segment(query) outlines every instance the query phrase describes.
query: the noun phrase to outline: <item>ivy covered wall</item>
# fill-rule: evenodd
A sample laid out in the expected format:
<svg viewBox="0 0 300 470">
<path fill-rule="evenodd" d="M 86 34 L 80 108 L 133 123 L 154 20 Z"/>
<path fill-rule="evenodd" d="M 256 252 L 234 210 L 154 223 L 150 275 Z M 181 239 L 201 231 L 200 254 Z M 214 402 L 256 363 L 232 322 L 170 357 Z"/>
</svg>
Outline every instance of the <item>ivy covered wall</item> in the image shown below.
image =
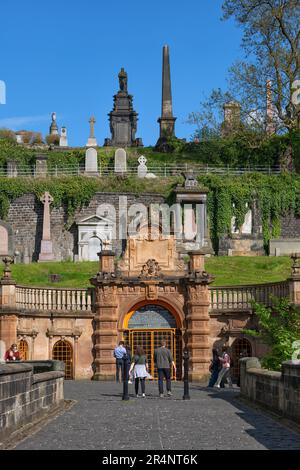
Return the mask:
<svg viewBox="0 0 300 470">
<path fill-rule="evenodd" d="M 247 205 L 254 210 L 255 224 L 262 227 L 261 237 L 267 253 L 268 245 L 270 239 L 280 237 L 282 232 L 282 224 L 284 220 L 297 220 L 300 216 L 300 175 L 295 174 L 283 173 L 279 176 L 270 176 L 255 173 L 238 177 L 207 175 L 199 177 L 199 183 L 209 188 L 208 199 L 208 212 L 210 223 L 210 233 L 215 252 L 219 253 L 220 241 L 231 237 L 231 221 L 234 216 L 239 227 L 242 223 L 248 210 Z M 8 220 L 10 208 L 12 204 L 17 207 L 17 199 L 27 194 L 32 194 L 32 200 L 38 208 L 40 204 L 39 198 L 44 191 L 49 191 L 54 198 L 54 203 L 52 209 L 63 211 L 64 226 L 67 231 L 72 225 L 76 211 L 84 214 L 94 196 L 98 193 L 107 193 L 106 202 L 110 202 L 119 193 L 130 193 L 142 198 L 149 193 L 162 195 L 165 200 L 172 202 L 174 189 L 178 183 L 183 182 L 183 178 L 177 178 L 149 180 L 142 180 L 135 178 L 126 178 L 110 177 L 98 179 L 79 177 L 73 178 L 38 179 L 31 180 L 18 178 L 12 179 L 0 178 L 0 219 Z M 291 236 L 285 226 L 283 232 L 285 237 Z M 151 195 L 146 201 L 151 202 Z"/>
</svg>

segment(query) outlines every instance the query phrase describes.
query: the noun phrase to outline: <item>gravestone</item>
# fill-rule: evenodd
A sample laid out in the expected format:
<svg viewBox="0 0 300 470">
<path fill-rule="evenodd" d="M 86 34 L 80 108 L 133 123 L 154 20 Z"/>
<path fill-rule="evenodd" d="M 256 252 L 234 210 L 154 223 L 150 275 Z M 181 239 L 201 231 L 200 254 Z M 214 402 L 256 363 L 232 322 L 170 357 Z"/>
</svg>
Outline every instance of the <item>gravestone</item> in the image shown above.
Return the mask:
<svg viewBox="0 0 300 470">
<path fill-rule="evenodd" d="M 7 163 L 7 177 L 11 178 L 16 177 L 18 176 L 18 172 L 17 163 L 15 160 L 8 160 Z"/>
<path fill-rule="evenodd" d="M 47 177 L 47 163 L 48 155 L 37 155 L 36 159 L 35 174 L 36 177 Z"/>
<path fill-rule="evenodd" d="M 114 170 L 116 174 L 123 174 L 127 172 L 127 157 L 126 152 L 125 150 L 120 148 L 121 149 L 117 149 L 115 153 L 115 165 Z"/>
<path fill-rule="evenodd" d="M 147 160 L 144 156 L 140 156 L 138 160 L 139 164 L 138 169 L 138 177 L 141 178 L 145 178 L 147 174 L 148 170 L 146 165 L 147 161 Z"/>
<path fill-rule="evenodd" d="M 68 144 L 67 131 L 66 127 L 62 127 L 61 130 L 60 141 L 59 143 L 60 147 L 68 147 Z"/>
<path fill-rule="evenodd" d="M 86 150 L 85 161 L 85 173 L 91 176 L 92 175 L 98 175 L 98 161 L 97 150 L 93 148 L 89 148 Z"/>
</svg>

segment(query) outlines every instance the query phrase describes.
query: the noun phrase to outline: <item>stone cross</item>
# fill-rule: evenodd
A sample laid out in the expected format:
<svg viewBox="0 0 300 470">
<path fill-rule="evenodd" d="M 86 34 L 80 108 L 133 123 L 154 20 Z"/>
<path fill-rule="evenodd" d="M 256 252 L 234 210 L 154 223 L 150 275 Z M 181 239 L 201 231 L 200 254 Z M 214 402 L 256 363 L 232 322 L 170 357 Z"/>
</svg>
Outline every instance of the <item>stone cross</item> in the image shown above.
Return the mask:
<svg viewBox="0 0 300 470">
<path fill-rule="evenodd" d="M 96 120 L 94 116 L 92 116 L 89 121 L 90 127 L 90 135 L 88 139 L 87 146 L 88 147 L 96 147 L 97 145 L 97 141 L 95 137 L 95 130 L 94 125 L 95 127 Z"/>
<path fill-rule="evenodd" d="M 43 234 L 41 244 L 41 249 L 39 257 L 39 261 L 49 261 L 54 260 L 53 248 L 51 239 L 50 222 L 50 206 L 54 200 L 52 196 L 51 196 L 49 192 L 45 192 L 40 199 L 44 206 L 43 223 Z"/>
<path fill-rule="evenodd" d="M 96 122 L 96 120 L 94 116 L 92 116 L 89 121 L 90 125 L 90 138 L 95 138 L 95 133 L 94 126 Z"/>
</svg>

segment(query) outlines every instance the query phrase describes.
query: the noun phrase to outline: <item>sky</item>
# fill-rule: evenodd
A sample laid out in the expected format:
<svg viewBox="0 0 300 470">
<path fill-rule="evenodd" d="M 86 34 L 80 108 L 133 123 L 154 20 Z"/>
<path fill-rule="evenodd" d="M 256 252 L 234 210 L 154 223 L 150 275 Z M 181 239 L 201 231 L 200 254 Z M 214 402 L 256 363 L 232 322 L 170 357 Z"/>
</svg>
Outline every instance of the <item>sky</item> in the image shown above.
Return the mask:
<svg viewBox="0 0 300 470">
<path fill-rule="evenodd" d="M 67 126 L 69 146 L 85 146 L 89 133 L 89 119 L 93 114 L 96 118 L 95 131 L 98 145 L 103 145 L 104 137 L 110 137 L 108 114 L 113 108 L 113 96 L 118 90 L 118 73 L 123 66 L 128 74 L 128 92 L 134 96 L 134 110 L 139 113 L 136 137 L 141 137 L 145 145 L 155 145 L 159 135 L 158 120 L 161 109 L 162 46 L 166 44 L 170 46 L 170 57 L 173 103 L 177 137 L 190 140 L 194 127 L 186 123 L 189 113 L 198 109 L 200 101 L 210 94 L 213 88 L 226 87 L 226 77 L 228 68 L 240 55 L 241 32 L 232 21 L 221 21 L 221 0 L 53 0 L 49 1 L 33 0 L 0 0 L 0 80 L 6 85 L 6 104 L 0 104 L 0 127 L 39 131 L 45 136 L 49 131 L 52 112 L 56 112 L 58 127 Z"/>
</svg>

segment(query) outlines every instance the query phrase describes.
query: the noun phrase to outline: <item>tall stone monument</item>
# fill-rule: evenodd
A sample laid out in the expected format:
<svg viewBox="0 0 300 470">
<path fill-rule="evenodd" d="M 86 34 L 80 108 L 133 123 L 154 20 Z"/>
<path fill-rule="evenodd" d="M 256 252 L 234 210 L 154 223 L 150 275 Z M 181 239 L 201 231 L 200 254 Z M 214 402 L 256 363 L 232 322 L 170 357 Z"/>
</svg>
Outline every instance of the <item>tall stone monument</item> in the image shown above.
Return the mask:
<svg viewBox="0 0 300 470">
<path fill-rule="evenodd" d="M 58 128 L 56 120 L 56 114 L 54 111 L 51 116 L 52 120 L 50 127 L 50 132 L 49 130 L 50 135 L 59 135 Z"/>
<path fill-rule="evenodd" d="M 61 148 L 62 147 L 68 147 L 68 143 L 67 130 L 65 126 L 64 125 L 61 129 L 60 140 L 59 144 Z"/>
<path fill-rule="evenodd" d="M 97 142 L 95 136 L 95 132 L 94 128 L 96 121 L 95 117 L 93 116 L 92 116 L 89 121 L 90 127 L 90 135 L 88 139 L 87 145 L 85 146 L 90 147 L 95 147 L 97 146 Z"/>
<path fill-rule="evenodd" d="M 43 223 L 43 232 L 41 244 L 41 248 L 39 256 L 39 262 L 50 261 L 54 261 L 53 244 L 51 239 L 50 220 L 50 205 L 53 201 L 53 199 L 49 192 L 45 192 L 40 199 L 44 206 Z"/>
<path fill-rule="evenodd" d="M 142 139 L 136 137 L 138 115 L 133 108 L 133 96 L 128 93 L 128 77 L 126 72 L 123 67 L 118 75 L 119 79 L 119 91 L 114 97 L 114 104 L 113 109 L 109 114 L 110 129 L 111 133 L 111 138 L 106 138 L 104 144 L 105 146 L 124 147 L 138 146 L 139 147 L 143 146 Z"/>
<path fill-rule="evenodd" d="M 160 127 L 160 136 L 158 141 L 155 147 L 160 147 L 168 137 L 175 136 L 175 123 L 176 119 L 173 115 L 172 99 L 171 84 L 170 65 L 169 50 L 169 46 L 165 45 L 163 48 L 163 59 L 162 82 L 162 105 L 161 116 L 158 120 Z"/>
</svg>

